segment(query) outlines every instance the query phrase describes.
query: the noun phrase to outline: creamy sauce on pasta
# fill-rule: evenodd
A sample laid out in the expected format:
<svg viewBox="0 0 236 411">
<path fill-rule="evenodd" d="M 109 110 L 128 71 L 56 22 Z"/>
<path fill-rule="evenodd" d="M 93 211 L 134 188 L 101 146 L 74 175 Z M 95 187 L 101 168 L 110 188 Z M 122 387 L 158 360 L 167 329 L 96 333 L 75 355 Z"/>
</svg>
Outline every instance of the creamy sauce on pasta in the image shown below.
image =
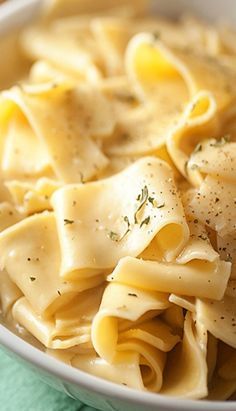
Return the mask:
<svg viewBox="0 0 236 411">
<path fill-rule="evenodd" d="M 236 97 L 236 65 L 235 32 L 225 27 L 213 27 L 189 17 L 173 22 L 145 14 L 146 1 L 132 2 L 123 1 L 120 5 L 104 11 L 106 1 L 98 2 L 98 10 L 93 13 L 89 2 L 53 2 L 44 21 L 22 31 L 19 45 L 32 64 L 27 77 L 0 93 L 1 167 L 0 194 L 0 301 L 4 322 L 30 334 L 48 354 L 82 370 L 128 387 L 184 398 L 227 400 L 236 392 Z"/>
</svg>

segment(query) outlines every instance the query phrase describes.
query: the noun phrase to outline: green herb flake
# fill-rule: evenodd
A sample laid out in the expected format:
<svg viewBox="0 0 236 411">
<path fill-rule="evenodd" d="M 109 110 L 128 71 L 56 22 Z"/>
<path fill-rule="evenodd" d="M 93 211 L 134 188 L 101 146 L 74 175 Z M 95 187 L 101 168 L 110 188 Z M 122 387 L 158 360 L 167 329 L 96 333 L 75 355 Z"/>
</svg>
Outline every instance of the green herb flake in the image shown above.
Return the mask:
<svg viewBox="0 0 236 411">
<path fill-rule="evenodd" d="M 137 294 L 133 293 L 128 293 L 128 296 L 135 297 L 137 298 L 138 297 Z"/>
<path fill-rule="evenodd" d="M 144 205 L 148 199 L 148 187 L 145 185 L 143 189 L 142 187 L 141 194 L 139 194 L 136 200 L 140 202 L 140 203 L 134 215 L 134 220 L 135 224 L 138 224 L 137 215 L 138 213 Z"/>
<path fill-rule="evenodd" d="M 149 216 L 143 220 L 140 225 L 140 229 L 143 225 L 148 225 L 150 222 L 150 216 Z"/>
<path fill-rule="evenodd" d="M 118 233 L 111 231 L 109 233 L 109 238 L 113 241 L 118 242 L 119 241 L 119 237 Z"/>
<path fill-rule="evenodd" d="M 155 201 L 154 197 L 148 197 L 148 201 L 153 205 L 154 208 L 155 206 Z"/>
<path fill-rule="evenodd" d="M 36 280 L 36 277 L 30 276 L 30 281 L 33 282 Z"/>
<path fill-rule="evenodd" d="M 130 222 L 128 216 L 125 216 L 124 218 L 124 222 L 126 222 L 127 226 L 127 228 L 123 235 L 122 235 L 118 241 L 119 241 L 123 240 L 126 235 L 131 231 L 130 228 Z"/>
<path fill-rule="evenodd" d="M 165 203 L 163 203 L 161 204 L 156 206 L 156 208 L 160 209 L 164 207 L 165 205 Z"/>
<path fill-rule="evenodd" d="M 74 223 L 74 220 L 66 219 L 64 219 L 64 225 L 70 225 Z"/>
</svg>

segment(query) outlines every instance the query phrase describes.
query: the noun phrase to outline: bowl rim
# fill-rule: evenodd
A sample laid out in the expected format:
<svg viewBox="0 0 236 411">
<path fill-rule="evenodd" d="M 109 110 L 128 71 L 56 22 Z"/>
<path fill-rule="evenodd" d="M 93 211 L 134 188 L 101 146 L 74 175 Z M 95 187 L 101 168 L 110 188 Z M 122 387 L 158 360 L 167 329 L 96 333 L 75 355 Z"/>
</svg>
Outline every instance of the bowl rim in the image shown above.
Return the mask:
<svg viewBox="0 0 236 411">
<path fill-rule="evenodd" d="M 110 397 L 115 400 L 127 401 L 131 405 L 137 404 L 145 406 L 155 407 L 160 406 L 163 410 L 172 411 L 235 411 L 236 401 L 218 401 L 196 400 L 186 399 L 168 396 L 160 394 L 141 391 L 126 387 L 89 374 L 83 371 L 66 364 L 41 351 L 9 330 L 2 324 L 0 324 L 0 344 L 13 353 L 40 369 L 66 382 L 79 386 L 84 389 L 98 394 Z"/>
</svg>

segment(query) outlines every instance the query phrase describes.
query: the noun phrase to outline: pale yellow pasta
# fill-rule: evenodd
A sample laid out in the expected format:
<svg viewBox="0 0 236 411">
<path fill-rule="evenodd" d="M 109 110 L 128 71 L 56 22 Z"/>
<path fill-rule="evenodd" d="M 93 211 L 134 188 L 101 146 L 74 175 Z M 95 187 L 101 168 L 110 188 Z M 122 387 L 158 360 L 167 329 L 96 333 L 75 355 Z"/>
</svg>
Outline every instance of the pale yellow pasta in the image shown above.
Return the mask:
<svg viewBox="0 0 236 411">
<path fill-rule="evenodd" d="M 57 349 L 65 349 L 82 344 L 90 342 L 91 324 L 93 317 L 100 304 L 102 292 L 103 288 L 99 287 L 83 292 L 79 293 L 77 300 L 73 299 L 74 295 L 73 296 L 68 304 L 65 304 L 62 311 L 59 306 L 57 312 L 45 318 L 38 314 L 29 303 L 29 298 L 28 300 L 24 297 L 20 298 L 14 305 L 12 311 L 13 317 L 41 342 L 45 346 L 48 348 Z M 93 304 L 89 303 L 91 298 L 93 300 Z"/>
<path fill-rule="evenodd" d="M 136 321 L 148 311 L 153 311 L 153 315 L 155 316 L 155 310 L 162 310 L 168 308 L 170 304 L 166 295 L 156 292 L 140 290 L 130 286 L 115 283 L 111 283 L 106 288 L 99 311 L 94 319 L 92 331 L 92 340 L 95 348 L 99 355 L 109 361 L 111 361 L 115 354 L 116 350 L 116 346 L 118 339 L 118 319 L 124 319 L 132 321 Z"/>
<path fill-rule="evenodd" d="M 50 158 L 50 164 L 57 177 L 65 182 L 87 180 L 107 165 L 108 160 L 96 144 L 91 138 L 101 136 L 108 134 L 112 131 L 114 124 L 111 116 L 107 117 L 109 106 L 105 98 L 97 91 L 93 90 L 86 85 L 81 85 L 78 90 L 64 84 L 50 87 L 31 93 L 19 88 L 14 88 L 10 91 L 3 94 L 6 100 L 12 102 L 24 116 L 30 125 L 37 140 L 44 148 L 45 156 Z M 88 111 L 92 102 L 96 104 L 96 108 L 93 115 Z M 58 137 L 61 141 L 58 145 Z M 92 156 L 93 161 L 89 160 Z M 96 97 L 99 99 L 95 102 Z M 78 122 L 78 115 L 80 119 Z"/>
<path fill-rule="evenodd" d="M 40 314 L 46 314 L 57 309 L 72 299 L 78 292 L 95 286 L 104 280 L 99 276 L 95 276 L 76 283 L 64 281 L 60 278 L 60 266 L 61 254 L 56 227 L 55 218 L 53 213 L 44 212 L 25 219 L 17 224 L 0 233 L 1 253 L 1 267 L 6 269 L 10 277 L 22 291 L 34 309 Z"/>
<path fill-rule="evenodd" d="M 179 396 L 185 398 L 204 398 L 207 394 L 207 367 L 205 354 L 194 334 L 194 325 L 190 313 L 188 313 L 185 319 L 184 332 L 182 343 L 176 347 L 176 348 L 170 355 L 169 363 L 167 363 L 167 367 L 164 384 L 161 392 L 168 395 Z"/>
<path fill-rule="evenodd" d="M 0 69 L 0 87 L 10 87 L 0 93 L 0 311 L 3 323 L 49 355 L 83 371 L 124 386 L 147 392 L 190 399 L 232 400 L 236 392 L 236 82 L 236 63 L 235 32 L 230 27 L 211 25 L 186 14 L 177 21 L 170 21 L 147 13 L 148 0 L 67 0 L 51 0 L 44 3 L 42 20 L 25 28 L 17 37 L 0 41 L 0 50 L 4 56 Z"/>
<path fill-rule="evenodd" d="M 167 164 L 160 160 L 151 157 L 147 157 L 138 161 L 133 165 L 113 177 L 88 184 L 70 185 L 64 187 L 55 192 L 52 198 L 62 248 L 64 252 L 61 273 L 64 277 L 76 275 L 78 271 L 84 272 L 89 269 L 99 269 L 112 268 L 118 263 L 119 259 L 127 255 L 137 256 L 143 251 L 154 237 L 163 253 L 165 259 L 170 262 L 182 249 L 188 239 L 189 231 L 185 218 L 183 209 L 178 195 L 171 170 Z M 69 224 L 65 224 L 65 220 L 69 220 Z"/>
<path fill-rule="evenodd" d="M 124 283 L 132 286 L 139 287 L 149 290 L 154 290 L 162 292 L 181 293 L 188 296 L 196 296 L 221 300 L 225 292 L 231 269 L 231 264 L 223 261 L 217 260 L 211 263 L 205 260 L 194 260 L 183 265 L 172 263 L 165 263 L 154 261 L 143 260 L 130 257 L 125 257 L 119 261 L 115 269 L 108 278 L 109 280 Z"/>
</svg>

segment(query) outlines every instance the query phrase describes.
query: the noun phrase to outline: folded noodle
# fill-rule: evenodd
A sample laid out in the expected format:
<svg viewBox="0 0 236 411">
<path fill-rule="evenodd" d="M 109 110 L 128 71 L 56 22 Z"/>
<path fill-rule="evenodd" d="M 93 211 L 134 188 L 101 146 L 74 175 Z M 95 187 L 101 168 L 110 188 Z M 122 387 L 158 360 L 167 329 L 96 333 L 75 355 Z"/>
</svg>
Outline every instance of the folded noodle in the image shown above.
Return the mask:
<svg viewBox="0 0 236 411">
<path fill-rule="evenodd" d="M 5 268 L 11 280 L 16 284 L 26 297 L 31 306 L 38 314 L 47 315 L 68 302 L 79 292 L 95 286 L 103 281 L 103 276 L 96 275 L 78 282 L 73 282 L 63 281 L 60 277 L 60 268 L 61 256 L 54 214 L 45 212 L 27 218 L 5 230 L 0 235 L 1 259 L 1 268 Z"/>
<path fill-rule="evenodd" d="M 61 273 L 63 277 L 77 275 L 79 271 L 90 269 L 113 268 L 121 258 L 127 255 L 136 256 L 145 249 L 152 239 L 156 237 L 157 246 L 161 249 L 166 260 L 170 261 L 181 251 L 187 240 L 189 233 L 183 210 L 173 178 L 171 170 L 167 164 L 160 160 L 151 157 L 147 157 L 138 161 L 128 168 L 113 177 L 88 184 L 68 185 L 56 191 L 51 199 L 55 212 L 63 258 Z"/>
<path fill-rule="evenodd" d="M 209 393 L 207 399 L 212 400 L 216 400 L 221 401 L 229 399 L 234 399 L 234 396 L 236 388 L 235 363 L 235 349 L 224 343 L 218 340 L 218 345 L 216 363 L 214 373 L 209 383 Z"/>
<path fill-rule="evenodd" d="M 171 305 L 168 301 L 167 295 L 161 293 L 150 291 L 146 291 L 129 286 L 115 283 L 111 283 L 106 287 L 100 308 L 94 319 L 92 327 L 92 343 L 97 353 L 103 358 L 109 362 L 112 361 L 118 348 L 117 346 L 119 335 L 119 324 L 118 319 L 125 319 L 131 321 L 130 327 L 132 328 L 132 322 L 136 321 L 149 311 L 153 311 L 153 316 L 155 316 L 157 310 L 159 311 L 167 308 Z M 125 331 L 120 336 L 121 340 L 126 339 L 136 338 L 142 341 L 142 337 L 138 336 L 139 332 L 143 335 L 146 331 L 139 330 L 139 325 L 136 325 L 137 331 Z M 167 340 L 171 338 L 167 328 L 164 338 L 167 336 Z M 159 344 L 155 340 L 154 345 Z M 149 333 L 147 329 L 145 334 Z M 161 333 L 160 339 L 162 339 L 162 335 Z"/>
<path fill-rule="evenodd" d="M 122 352 L 117 355 L 116 359 L 113 364 L 108 363 L 103 359 L 96 356 L 96 354 L 92 355 L 79 355 L 74 357 L 72 361 L 72 365 L 84 371 L 89 373 L 114 382 L 133 388 L 143 389 L 142 378 L 139 365 L 139 354 L 136 352 Z"/>
<path fill-rule="evenodd" d="M 36 313 L 25 297 L 20 298 L 14 305 L 12 311 L 13 318 L 21 325 L 23 326 L 41 342 L 47 348 L 63 350 L 82 344 L 89 343 L 91 340 L 91 325 L 92 319 L 97 311 L 102 297 L 103 287 L 96 287 L 96 288 L 77 294 L 76 297 L 61 309 L 59 308 L 56 313 L 45 318 Z"/>
<path fill-rule="evenodd" d="M 20 289 L 18 288 L 14 282 L 12 282 L 7 273 L 4 269 L 0 273 L 0 294 L 1 310 L 4 317 L 6 317 L 10 312 L 14 303 L 20 298 L 22 297 L 22 293 Z"/>
<path fill-rule="evenodd" d="M 143 260 L 130 257 L 126 257 L 121 259 L 112 273 L 108 277 L 108 281 L 113 281 L 148 290 L 168 293 L 181 294 L 192 297 L 193 296 L 205 298 L 212 298 L 216 300 L 221 300 L 224 294 L 230 276 L 231 268 L 231 263 L 218 260 L 211 262 L 204 260 L 193 260 L 185 264 L 169 263 L 154 261 Z"/>
<path fill-rule="evenodd" d="M 185 15 L 178 22 L 143 15 L 149 5 L 147 0 L 106 0 L 48 0 L 43 7 L 42 20 L 18 33 L 17 44 L 15 34 L 9 41 L 0 41 L 0 47 L 6 60 L 0 70 L 0 85 L 8 84 L 18 71 L 19 77 L 28 66 L 28 75 L 20 78 L 16 85 L 0 93 L 0 312 L 3 323 L 26 340 L 53 357 L 86 372 L 130 388 L 186 399 L 231 400 L 236 398 L 236 98 L 236 61 L 235 32 L 225 27 L 215 27 Z M 19 61 L 19 67 L 10 67 L 7 74 L 7 63 Z M 10 52 L 15 46 L 16 52 L 11 59 Z M 25 57 L 21 59 L 18 42 Z"/>
<path fill-rule="evenodd" d="M 196 192 L 189 204 L 189 212 L 191 212 L 193 218 L 200 221 L 201 223 L 206 225 L 217 232 L 222 237 L 233 234 L 235 232 L 236 210 L 235 204 L 236 192 L 236 188 L 235 181 L 226 181 L 219 177 L 214 177 L 207 175 Z"/>
<path fill-rule="evenodd" d="M 94 176 L 97 172 L 108 164 L 108 160 L 91 137 L 103 136 L 112 132 L 114 125 L 112 114 L 108 115 L 110 111 L 108 103 L 99 91 L 86 85 L 81 85 L 74 88 L 68 85 L 64 84 L 54 86 L 49 84 L 47 88 L 42 86 L 41 90 L 38 88 L 25 89 L 16 87 L 3 93 L 3 102 L 10 102 L 14 108 L 13 110 L 27 123 L 27 128 L 31 128 L 29 138 L 34 146 L 35 153 L 37 153 L 38 145 L 41 145 L 44 152 L 43 158 L 47 160 L 58 179 L 65 182 L 76 182 L 85 181 Z M 6 161 L 5 169 L 9 163 L 5 158 L 8 152 L 6 147 L 3 156 L 3 163 Z M 95 107 L 92 114 L 91 107 Z M 39 159 L 36 159 L 36 164 L 38 164 Z M 18 138 L 14 133 L 14 139 Z M 10 154 L 15 153 L 11 149 Z M 15 160 L 11 159 L 11 165 Z M 8 135 L 5 140 L 8 141 Z M 33 140 L 31 136 L 33 132 Z"/>
<path fill-rule="evenodd" d="M 61 184 L 59 181 L 45 177 L 42 177 L 33 182 L 26 182 L 19 180 L 8 180 L 5 184 L 11 196 L 12 200 L 15 205 L 16 209 L 23 213 L 27 215 L 39 212 L 46 210 L 53 210 L 50 202 L 50 198 L 53 192 L 61 186 Z"/>
<path fill-rule="evenodd" d="M 68 76 L 80 81 L 85 80 L 94 84 L 98 82 L 102 78 L 102 74 L 98 66 L 98 59 L 96 45 L 88 31 L 85 36 L 82 31 L 81 35 L 73 36 L 53 30 L 52 26 L 50 30 L 46 30 L 42 25 L 37 27 L 31 27 L 25 30 L 21 36 L 21 44 L 26 54 L 33 60 L 37 59 L 46 60 L 57 68 L 58 68 Z"/>
<path fill-rule="evenodd" d="M 185 320 L 183 341 L 177 345 L 175 349 L 169 354 L 164 376 L 164 381 L 161 393 L 167 395 L 185 398 L 198 399 L 203 398 L 208 394 L 207 381 L 206 345 L 207 339 L 207 333 L 205 330 L 205 335 L 202 341 L 204 341 L 203 346 L 200 342 L 195 333 L 196 332 L 193 319 L 190 313 L 187 313 Z"/>
<path fill-rule="evenodd" d="M 235 310 L 236 298 L 235 285 L 233 280 L 232 284 L 230 281 L 227 289 L 225 294 L 222 300 L 220 301 L 197 299 L 196 302 L 196 309 L 197 317 L 204 325 L 208 329 L 212 335 L 234 348 L 236 348 L 235 329 L 236 325 Z"/>
<path fill-rule="evenodd" d="M 155 34 L 145 33 L 140 33 L 132 38 L 128 46 L 126 56 L 126 67 L 130 78 L 138 94 L 142 97 L 151 95 L 155 86 L 157 91 L 160 86 L 163 79 L 167 87 L 173 86 L 182 81 L 181 89 L 187 91 L 188 98 L 192 98 L 197 91 L 204 90 L 208 90 L 212 92 L 217 104 L 219 110 L 225 110 L 229 108 L 230 103 L 235 102 L 235 81 L 236 75 L 235 71 L 221 64 L 220 60 L 214 57 L 210 58 L 202 53 L 192 52 L 185 48 L 176 48 L 166 47 Z"/>
<path fill-rule="evenodd" d="M 195 186 L 198 186 L 202 180 L 201 174 L 199 174 L 198 167 L 190 161 L 190 154 L 196 149 L 202 148 L 201 141 L 208 133 L 218 135 L 220 131 L 220 126 L 219 121 L 216 115 L 217 107 L 213 94 L 208 91 L 199 91 L 190 101 L 177 124 L 167 138 L 167 149 L 170 156 L 175 165 L 181 173 L 186 178 Z"/>
</svg>

